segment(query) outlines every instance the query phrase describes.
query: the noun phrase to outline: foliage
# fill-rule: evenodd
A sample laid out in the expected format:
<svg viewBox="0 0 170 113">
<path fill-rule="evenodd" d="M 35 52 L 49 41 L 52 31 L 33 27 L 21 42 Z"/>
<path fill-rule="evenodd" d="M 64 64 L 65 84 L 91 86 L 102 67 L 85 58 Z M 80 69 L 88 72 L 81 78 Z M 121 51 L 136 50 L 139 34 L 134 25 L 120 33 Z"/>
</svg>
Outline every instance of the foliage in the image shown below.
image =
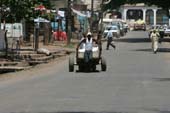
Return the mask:
<svg viewBox="0 0 170 113">
<path fill-rule="evenodd" d="M 12 22 L 20 22 L 23 18 L 27 20 L 28 21 L 32 20 L 35 16 L 37 16 L 34 10 L 34 7 L 41 4 L 45 6 L 46 8 L 50 8 L 51 6 L 50 1 L 48 0 L 0 0 L 0 8 L 2 5 L 6 5 L 5 6 L 10 8 L 10 11 L 8 16 L 4 16 L 7 21 Z"/>
<path fill-rule="evenodd" d="M 126 3 L 125 1 L 127 0 L 111 0 L 111 2 L 105 5 L 104 6 L 103 10 L 108 10 L 109 9 L 110 10 L 119 8 L 120 6 Z"/>
</svg>

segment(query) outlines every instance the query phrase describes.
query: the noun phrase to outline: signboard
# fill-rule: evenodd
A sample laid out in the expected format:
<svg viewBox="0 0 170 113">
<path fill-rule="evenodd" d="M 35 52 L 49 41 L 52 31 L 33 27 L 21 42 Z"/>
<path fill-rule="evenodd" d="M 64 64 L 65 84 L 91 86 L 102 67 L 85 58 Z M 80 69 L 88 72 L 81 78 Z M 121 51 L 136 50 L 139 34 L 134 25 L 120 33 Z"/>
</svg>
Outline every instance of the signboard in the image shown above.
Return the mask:
<svg viewBox="0 0 170 113">
<path fill-rule="evenodd" d="M 19 38 L 19 37 L 23 36 L 23 27 L 21 23 L 17 23 L 11 24 L 7 23 L 6 25 L 5 23 L 5 30 L 7 30 L 7 37 Z M 3 29 L 3 24 L 1 26 Z"/>
</svg>

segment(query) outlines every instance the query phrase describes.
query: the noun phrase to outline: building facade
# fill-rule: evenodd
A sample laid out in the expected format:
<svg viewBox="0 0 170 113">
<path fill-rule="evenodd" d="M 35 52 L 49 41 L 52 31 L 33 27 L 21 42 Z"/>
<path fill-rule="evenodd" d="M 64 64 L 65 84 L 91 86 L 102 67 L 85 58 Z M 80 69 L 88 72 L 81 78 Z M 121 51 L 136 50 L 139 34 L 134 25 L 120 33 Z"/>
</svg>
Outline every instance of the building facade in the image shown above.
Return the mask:
<svg viewBox="0 0 170 113">
<path fill-rule="evenodd" d="M 160 8 L 159 8 L 155 6 L 148 6 L 144 4 L 129 5 L 128 4 L 121 6 L 120 11 L 121 9 L 122 17 L 125 20 L 134 20 L 141 19 L 145 21 L 147 23 L 145 24 L 152 25 L 156 25 L 158 24 L 163 25 L 165 24 L 170 25 L 170 20 L 167 16 L 165 11 Z"/>
</svg>

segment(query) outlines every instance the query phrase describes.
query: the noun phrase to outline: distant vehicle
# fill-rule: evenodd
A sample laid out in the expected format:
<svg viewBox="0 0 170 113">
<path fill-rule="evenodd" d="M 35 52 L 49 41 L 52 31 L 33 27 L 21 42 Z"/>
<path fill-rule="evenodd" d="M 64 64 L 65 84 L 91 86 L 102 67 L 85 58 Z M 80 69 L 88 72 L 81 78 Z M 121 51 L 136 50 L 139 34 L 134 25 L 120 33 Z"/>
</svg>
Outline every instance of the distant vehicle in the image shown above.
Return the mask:
<svg viewBox="0 0 170 113">
<path fill-rule="evenodd" d="M 122 20 L 120 19 L 113 19 L 112 24 L 113 25 L 117 25 L 120 30 L 120 36 L 124 36 L 125 34 L 124 26 Z"/>
<path fill-rule="evenodd" d="M 140 19 L 136 21 L 135 20 L 134 26 L 134 30 L 141 30 L 146 31 L 146 25 L 144 21 Z"/>
<path fill-rule="evenodd" d="M 170 36 L 170 27 L 169 25 L 166 29 L 165 27 L 164 35 L 166 36 Z"/>
<path fill-rule="evenodd" d="M 102 22 L 101 23 L 101 19 L 99 22 L 99 26 L 102 24 L 102 26 L 103 26 L 101 30 L 102 30 L 102 33 L 104 31 L 106 26 L 111 25 L 111 24 L 113 20 L 114 19 L 105 18 L 104 17 Z"/>
<path fill-rule="evenodd" d="M 120 31 L 118 27 L 119 26 L 114 25 L 110 26 L 106 26 L 104 32 L 103 31 L 103 35 L 105 38 L 108 32 L 108 29 L 110 29 L 112 33 L 117 37 L 115 38 L 120 38 Z"/>
<path fill-rule="evenodd" d="M 125 22 L 123 22 L 123 28 L 125 33 L 127 33 L 129 31 L 129 27 L 127 23 Z"/>
<path fill-rule="evenodd" d="M 158 29 L 160 36 L 161 39 L 163 39 L 165 35 L 165 30 L 164 26 L 160 26 Z"/>
</svg>

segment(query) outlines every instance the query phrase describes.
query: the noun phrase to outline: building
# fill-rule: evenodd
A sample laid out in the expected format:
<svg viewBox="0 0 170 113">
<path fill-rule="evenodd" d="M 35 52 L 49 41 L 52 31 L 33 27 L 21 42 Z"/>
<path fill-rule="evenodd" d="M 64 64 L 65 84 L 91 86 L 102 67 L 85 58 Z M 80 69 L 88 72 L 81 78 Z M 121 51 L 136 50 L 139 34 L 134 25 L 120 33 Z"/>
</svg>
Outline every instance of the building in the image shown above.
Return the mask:
<svg viewBox="0 0 170 113">
<path fill-rule="evenodd" d="M 64 8 L 66 5 L 67 0 L 50 0 L 51 4 L 55 7 L 53 8 L 56 8 L 57 11 L 59 8 Z"/>
<path fill-rule="evenodd" d="M 167 16 L 165 11 L 160 8 L 156 6 L 148 6 L 142 3 L 142 4 L 131 5 L 127 4 L 124 5 L 120 7 L 120 10 L 122 14 L 122 18 L 125 20 L 134 20 L 141 19 L 145 21 L 147 23 L 145 24 L 152 25 L 156 25 L 158 24 L 163 25 L 165 24 L 170 25 L 170 20 Z"/>
<path fill-rule="evenodd" d="M 100 10 L 100 5 L 102 0 L 86 0 L 81 0 L 83 3 L 87 5 L 87 9 L 91 10 L 91 6 L 92 2 L 93 1 L 93 10 L 95 11 Z"/>
</svg>

